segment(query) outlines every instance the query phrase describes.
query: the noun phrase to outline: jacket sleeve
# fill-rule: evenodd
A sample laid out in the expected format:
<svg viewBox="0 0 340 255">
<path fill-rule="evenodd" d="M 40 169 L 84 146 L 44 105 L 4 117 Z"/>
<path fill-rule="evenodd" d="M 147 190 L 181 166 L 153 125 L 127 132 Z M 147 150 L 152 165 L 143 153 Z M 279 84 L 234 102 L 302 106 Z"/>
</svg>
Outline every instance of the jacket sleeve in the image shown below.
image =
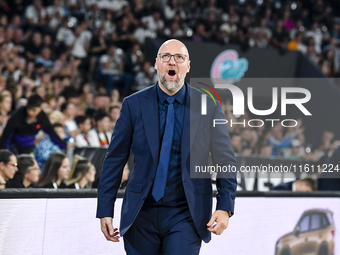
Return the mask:
<svg viewBox="0 0 340 255">
<path fill-rule="evenodd" d="M 41 112 L 42 116 L 41 114 L 42 124 L 42 128 L 46 134 L 48 134 L 53 142 L 62 149 L 65 149 L 67 145 L 66 146 L 66 142 L 61 139 L 60 138 L 55 131 L 48 118 L 45 112 Z"/>
<path fill-rule="evenodd" d="M 211 141 L 210 148 L 213 164 L 213 165 L 226 166 L 232 170 L 225 173 L 218 173 L 216 178 L 217 194 L 216 193 L 217 203 L 216 210 L 221 210 L 230 211 L 233 215 L 234 211 L 234 204 L 236 193 L 237 182 L 236 178 L 237 170 L 237 164 L 235 156 L 232 149 L 231 141 L 226 124 L 216 124 L 215 127 L 211 126 Z M 214 110 L 213 119 L 226 119 L 222 112 L 220 103 L 218 102 L 217 106 Z"/>
<path fill-rule="evenodd" d="M 129 156 L 132 140 L 133 126 L 128 103 L 126 99 L 124 99 L 121 111 L 113 132 L 111 140 L 104 162 L 98 189 L 97 213 L 96 218 L 109 217 L 113 217 L 114 213 L 114 205 L 119 187 L 121 182 L 123 170 Z"/>
</svg>

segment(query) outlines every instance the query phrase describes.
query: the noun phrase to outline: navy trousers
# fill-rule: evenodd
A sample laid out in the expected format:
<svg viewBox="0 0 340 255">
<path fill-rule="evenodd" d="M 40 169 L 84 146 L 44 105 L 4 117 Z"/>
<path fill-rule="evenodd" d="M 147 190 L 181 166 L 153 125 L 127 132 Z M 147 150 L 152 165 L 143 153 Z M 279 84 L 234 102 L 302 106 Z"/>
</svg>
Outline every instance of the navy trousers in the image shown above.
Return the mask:
<svg viewBox="0 0 340 255">
<path fill-rule="evenodd" d="M 128 255 L 198 255 L 201 247 L 202 240 L 198 234 L 195 227 L 187 205 L 178 208 L 176 207 L 152 206 L 144 205 L 143 206 L 136 219 L 132 225 L 123 237 L 125 250 Z"/>
</svg>

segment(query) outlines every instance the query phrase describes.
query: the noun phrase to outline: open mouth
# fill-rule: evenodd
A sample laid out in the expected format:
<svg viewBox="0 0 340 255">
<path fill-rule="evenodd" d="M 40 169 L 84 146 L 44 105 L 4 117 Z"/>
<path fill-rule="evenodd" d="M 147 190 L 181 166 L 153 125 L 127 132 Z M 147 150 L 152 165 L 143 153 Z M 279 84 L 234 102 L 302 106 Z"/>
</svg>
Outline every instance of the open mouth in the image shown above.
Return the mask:
<svg viewBox="0 0 340 255">
<path fill-rule="evenodd" d="M 176 75 L 176 71 L 174 70 L 170 70 L 169 69 L 168 74 L 170 77 L 174 77 Z"/>
</svg>

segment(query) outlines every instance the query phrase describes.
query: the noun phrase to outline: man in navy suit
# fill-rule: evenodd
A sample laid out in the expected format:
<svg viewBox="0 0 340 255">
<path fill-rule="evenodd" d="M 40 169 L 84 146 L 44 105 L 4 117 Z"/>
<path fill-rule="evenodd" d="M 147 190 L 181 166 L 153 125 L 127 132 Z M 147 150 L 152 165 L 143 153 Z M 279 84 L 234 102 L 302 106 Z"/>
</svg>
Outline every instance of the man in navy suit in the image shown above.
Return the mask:
<svg viewBox="0 0 340 255">
<path fill-rule="evenodd" d="M 121 112 L 116 124 L 103 166 L 98 192 L 97 218 L 101 220 L 101 229 L 108 241 L 119 242 L 119 233 L 117 228 L 113 228 L 112 221 L 116 196 L 120 183 L 124 166 L 128 158 L 131 149 L 135 157 L 135 162 L 127 186 L 123 200 L 120 227 L 120 234 L 124 239 L 124 247 L 128 255 L 187 254 L 199 254 L 202 240 L 209 243 L 212 233 L 219 235 L 227 228 L 230 216 L 234 214 L 234 204 L 237 182 L 234 174 L 225 176 L 217 174 L 217 203 L 216 210 L 212 215 L 212 191 L 211 178 L 201 178 L 200 173 L 195 172 L 195 167 L 208 165 L 209 152 L 214 165 L 236 168 L 236 163 L 226 125 L 213 125 L 214 119 L 225 119 L 220 104 L 215 105 L 212 99 L 208 98 L 206 115 L 201 115 L 201 92 L 187 85 L 183 80 L 190 69 L 189 54 L 184 44 L 177 40 L 167 40 L 159 49 L 155 64 L 159 76 L 158 83 L 124 99 Z"/>
</svg>

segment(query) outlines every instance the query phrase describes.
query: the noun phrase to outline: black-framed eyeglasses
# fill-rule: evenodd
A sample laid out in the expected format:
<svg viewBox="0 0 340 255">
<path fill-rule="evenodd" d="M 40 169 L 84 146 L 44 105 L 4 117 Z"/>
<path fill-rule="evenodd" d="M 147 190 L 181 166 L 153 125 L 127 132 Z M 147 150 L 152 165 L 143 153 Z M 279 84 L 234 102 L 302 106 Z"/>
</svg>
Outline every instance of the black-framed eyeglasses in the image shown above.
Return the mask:
<svg viewBox="0 0 340 255">
<path fill-rule="evenodd" d="M 171 59 L 171 57 L 174 57 L 175 62 L 179 63 L 183 63 L 187 57 L 187 55 L 183 54 L 175 54 L 173 55 L 169 53 L 159 53 L 160 60 L 163 62 L 169 62 Z"/>
<path fill-rule="evenodd" d="M 16 163 L 6 163 L 9 165 L 16 167 L 18 167 L 18 164 Z"/>
</svg>

